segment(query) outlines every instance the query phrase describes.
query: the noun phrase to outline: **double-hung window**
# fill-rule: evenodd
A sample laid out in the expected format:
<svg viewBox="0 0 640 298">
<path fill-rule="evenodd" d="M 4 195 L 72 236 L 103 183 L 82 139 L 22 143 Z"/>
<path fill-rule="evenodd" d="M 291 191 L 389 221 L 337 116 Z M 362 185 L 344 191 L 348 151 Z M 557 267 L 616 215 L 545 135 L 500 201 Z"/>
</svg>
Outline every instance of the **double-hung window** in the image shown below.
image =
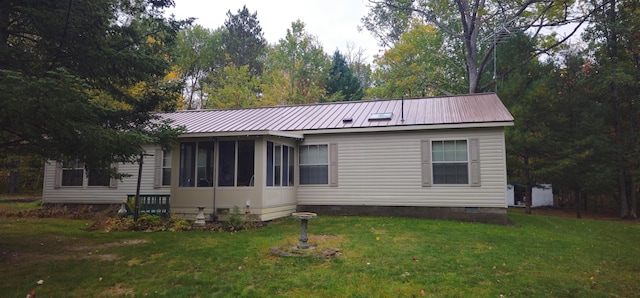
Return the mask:
<svg viewBox="0 0 640 298">
<path fill-rule="evenodd" d="M 294 148 L 289 146 L 284 145 L 271 142 L 267 142 L 267 161 L 266 186 L 294 186 Z"/>
<path fill-rule="evenodd" d="M 162 178 L 161 182 L 162 186 L 170 186 L 171 184 L 171 159 L 172 161 L 171 151 L 161 151 L 163 156 L 162 161 L 161 171 L 162 173 Z"/>
<path fill-rule="evenodd" d="M 440 140 L 436 141 L 432 141 L 433 184 L 469 184 L 469 169 L 467 140 Z"/>
<path fill-rule="evenodd" d="M 328 145 L 301 145 L 299 155 L 300 181 L 300 185 L 329 184 L 329 154 Z"/>
<path fill-rule="evenodd" d="M 88 171 L 88 186 L 109 186 L 111 178 L 110 178 L 108 170 L 102 169 L 93 169 L 95 170 Z"/>
<path fill-rule="evenodd" d="M 84 174 L 84 163 L 78 161 L 73 159 L 63 162 L 62 167 L 62 171 L 61 186 L 83 186 Z"/>
</svg>

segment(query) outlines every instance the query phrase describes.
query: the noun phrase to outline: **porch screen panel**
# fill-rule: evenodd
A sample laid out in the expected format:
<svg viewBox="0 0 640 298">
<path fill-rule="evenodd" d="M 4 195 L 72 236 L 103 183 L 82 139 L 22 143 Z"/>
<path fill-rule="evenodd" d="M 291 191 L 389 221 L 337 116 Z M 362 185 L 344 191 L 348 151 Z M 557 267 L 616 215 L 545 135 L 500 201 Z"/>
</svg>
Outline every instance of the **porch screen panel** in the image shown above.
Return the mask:
<svg viewBox="0 0 640 298">
<path fill-rule="evenodd" d="M 181 187 L 195 187 L 195 168 L 196 142 L 186 142 L 180 144 L 180 162 L 179 185 Z"/>
<path fill-rule="evenodd" d="M 218 186 L 234 186 L 236 154 L 235 156 L 235 141 L 220 141 L 219 144 L 218 180 Z"/>
<path fill-rule="evenodd" d="M 274 147 L 274 186 L 280 186 L 281 184 L 281 180 L 282 158 L 282 146 L 278 144 L 277 143 Z"/>
<path fill-rule="evenodd" d="M 268 141 L 267 144 L 267 159 L 266 180 L 266 185 L 269 186 L 273 186 L 273 178 L 274 174 L 273 165 L 273 148 L 274 144 L 273 143 Z"/>
<path fill-rule="evenodd" d="M 254 175 L 255 151 L 255 140 L 242 140 L 237 142 L 238 146 L 237 177 L 237 186 L 253 186 Z"/>
<path fill-rule="evenodd" d="M 282 148 L 282 186 L 288 186 L 289 184 L 288 174 L 289 170 L 289 147 L 283 145 Z"/>
<path fill-rule="evenodd" d="M 289 186 L 294 186 L 295 168 L 295 161 L 294 156 L 295 158 L 295 152 L 293 147 L 289 147 L 289 170 L 288 174 Z"/>
<path fill-rule="evenodd" d="M 198 187 L 212 187 L 214 180 L 214 142 L 199 142 L 198 145 L 197 167 Z"/>
</svg>

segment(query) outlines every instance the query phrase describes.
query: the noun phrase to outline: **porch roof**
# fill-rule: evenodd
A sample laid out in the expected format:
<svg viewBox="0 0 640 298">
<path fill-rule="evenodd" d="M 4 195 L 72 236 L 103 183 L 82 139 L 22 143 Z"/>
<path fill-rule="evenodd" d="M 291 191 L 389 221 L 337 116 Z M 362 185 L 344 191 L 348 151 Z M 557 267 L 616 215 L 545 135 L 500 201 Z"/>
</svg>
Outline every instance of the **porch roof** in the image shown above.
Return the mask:
<svg viewBox="0 0 640 298">
<path fill-rule="evenodd" d="M 513 117 L 495 94 L 491 93 L 399 100 L 401 99 L 326 103 L 304 105 L 218 110 L 191 110 L 168 113 L 160 113 L 161 117 L 174 120 L 174 125 L 186 126 L 187 136 L 210 135 L 271 135 L 286 134 L 285 137 L 302 138 L 302 133 L 334 132 L 357 129 L 378 130 L 401 129 L 417 129 L 416 125 L 425 129 L 447 126 L 457 127 L 506 126 L 513 125 Z"/>
</svg>

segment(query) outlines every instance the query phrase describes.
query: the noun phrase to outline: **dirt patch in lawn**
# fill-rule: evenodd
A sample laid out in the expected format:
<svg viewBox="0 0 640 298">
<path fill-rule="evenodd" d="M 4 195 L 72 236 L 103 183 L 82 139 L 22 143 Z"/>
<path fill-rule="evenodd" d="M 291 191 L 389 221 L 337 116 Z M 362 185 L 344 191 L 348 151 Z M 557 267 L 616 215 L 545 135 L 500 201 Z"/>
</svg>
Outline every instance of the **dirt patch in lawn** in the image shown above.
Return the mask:
<svg viewBox="0 0 640 298">
<path fill-rule="evenodd" d="M 41 208 L 30 210 L 9 210 L 0 208 L 0 216 L 10 217 L 33 218 L 56 218 L 79 219 L 93 219 L 98 220 L 110 217 L 116 216 L 120 206 L 112 204 L 101 205 L 81 204 L 44 204 Z"/>
<path fill-rule="evenodd" d="M 148 242 L 146 239 L 134 239 L 118 242 L 114 242 L 94 245 L 76 246 L 69 246 L 49 254 L 30 251 L 0 251 L 0 255 L 14 261 L 44 262 L 54 260 L 65 260 L 75 258 L 105 260 L 109 261 L 117 259 L 119 255 L 101 253 L 100 250 L 105 248 L 136 245 Z"/>
</svg>

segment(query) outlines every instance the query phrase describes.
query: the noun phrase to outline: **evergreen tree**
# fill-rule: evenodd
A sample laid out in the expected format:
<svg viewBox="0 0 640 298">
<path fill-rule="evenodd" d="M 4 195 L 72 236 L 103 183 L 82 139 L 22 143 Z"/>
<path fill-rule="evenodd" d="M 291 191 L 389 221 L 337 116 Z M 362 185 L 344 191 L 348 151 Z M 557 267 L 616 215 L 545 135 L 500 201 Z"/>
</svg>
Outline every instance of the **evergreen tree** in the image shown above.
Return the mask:
<svg viewBox="0 0 640 298">
<path fill-rule="evenodd" d="M 327 87 L 327 96 L 329 97 L 329 101 L 337 101 L 341 100 L 352 101 L 361 100 L 364 95 L 360 82 L 357 77 L 355 77 L 344 56 L 337 49 L 332 56 L 332 66 L 328 76 Z"/>
<path fill-rule="evenodd" d="M 263 35 L 261 26 L 257 18 L 257 12 L 251 14 L 245 5 L 236 14 L 232 14 L 230 10 L 227 13 L 227 18 L 224 23 L 226 30 L 222 36 L 222 41 L 225 53 L 233 64 L 238 67 L 248 65 L 250 73 L 254 76 L 261 77 L 263 70 L 263 64 L 262 59 L 266 52 L 267 43 Z"/>
<path fill-rule="evenodd" d="M 178 82 L 164 80 L 170 69 L 169 52 L 177 32 L 184 23 L 163 17 L 163 9 L 173 1 L 128 1 L 106 0 L 50 1 L 0 1 L 0 93 L 0 157 L 17 153 L 57 160 L 76 157 L 89 168 L 109 168 L 113 162 L 135 161 L 142 151 L 142 144 L 161 142 L 166 144 L 181 131 L 169 128 L 168 124 L 154 121 L 153 111 L 174 109 L 182 87 Z"/>
</svg>

